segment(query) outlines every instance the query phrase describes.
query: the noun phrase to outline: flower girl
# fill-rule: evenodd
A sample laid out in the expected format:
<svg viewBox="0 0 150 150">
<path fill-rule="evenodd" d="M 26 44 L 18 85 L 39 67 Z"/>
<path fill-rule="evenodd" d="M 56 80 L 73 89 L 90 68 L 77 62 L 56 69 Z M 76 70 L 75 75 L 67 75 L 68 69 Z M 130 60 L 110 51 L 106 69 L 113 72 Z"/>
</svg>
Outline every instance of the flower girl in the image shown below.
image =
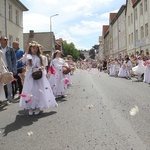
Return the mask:
<svg viewBox="0 0 150 150">
<path fill-rule="evenodd" d="M 46 71 L 43 65 L 43 63 L 39 47 L 39 45 L 37 42 L 33 41 L 34 42 L 29 43 L 29 45 L 24 56 L 23 56 L 22 60 L 27 66 L 25 78 L 23 87 L 22 94 L 20 94 L 21 98 L 20 99 L 20 106 L 26 109 L 29 109 L 29 115 L 33 115 L 33 112 L 35 115 L 39 114 L 41 109 L 52 107 L 57 107 L 58 105 L 55 100 L 53 93 L 47 78 L 46 75 L 47 72 Z M 42 76 L 40 79 L 36 80 L 32 77 L 32 73 L 36 70 L 41 70 L 42 72 Z"/>
</svg>

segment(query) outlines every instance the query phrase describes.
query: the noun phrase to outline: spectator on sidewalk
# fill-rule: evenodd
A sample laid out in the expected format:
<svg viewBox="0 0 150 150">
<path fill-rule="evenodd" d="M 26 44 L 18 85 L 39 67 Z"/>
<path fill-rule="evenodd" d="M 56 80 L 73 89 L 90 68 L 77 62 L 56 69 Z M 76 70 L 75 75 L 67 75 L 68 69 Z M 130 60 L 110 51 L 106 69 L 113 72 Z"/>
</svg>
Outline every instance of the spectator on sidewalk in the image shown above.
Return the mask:
<svg viewBox="0 0 150 150">
<path fill-rule="evenodd" d="M 4 36 L 1 36 L 0 39 L 0 45 L 1 43 L 0 49 L 2 50 L 3 54 L 4 63 L 5 63 L 9 71 L 13 73 L 14 77 L 16 75 L 17 71 L 16 58 L 14 50 L 10 47 L 8 45 L 8 38 Z M 13 98 L 12 89 L 12 85 L 13 84 L 9 83 L 7 85 L 7 98 L 9 102 L 12 102 Z"/>
<path fill-rule="evenodd" d="M 23 86 L 22 87 L 21 77 L 20 79 L 20 74 L 22 74 L 23 67 L 26 65 L 21 61 L 22 56 L 23 58 L 24 51 L 23 50 L 19 48 L 19 42 L 18 41 L 14 41 L 13 44 L 13 49 L 14 49 L 17 61 L 17 74 L 13 77 L 17 79 L 17 83 L 16 81 L 17 85 L 15 83 L 15 89 L 16 87 L 15 93 L 15 95 L 17 91 L 17 87 L 19 90 L 19 94 L 21 94 Z"/>
</svg>

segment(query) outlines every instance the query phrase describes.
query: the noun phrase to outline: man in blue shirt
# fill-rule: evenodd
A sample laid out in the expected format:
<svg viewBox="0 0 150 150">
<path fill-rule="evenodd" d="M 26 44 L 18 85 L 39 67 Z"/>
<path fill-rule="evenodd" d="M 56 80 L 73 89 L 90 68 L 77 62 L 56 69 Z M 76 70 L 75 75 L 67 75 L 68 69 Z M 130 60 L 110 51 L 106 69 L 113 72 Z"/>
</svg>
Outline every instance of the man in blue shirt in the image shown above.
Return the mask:
<svg viewBox="0 0 150 150">
<path fill-rule="evenodd" d="M 23 58 L 24 51 L 19 48 L 19 42 L 18 41 L 14 41 L 13 44 L 13 49 L 14 49 L 17 61 L 17 74 L 14 76 L 17 80 L 17 85 L 14 87 L 16 87 L 15 92 L 16 93 L 18 87 L 19 93 L 20 94 L 21 94 L 23 86 L 21 80 L 20 76 L 18 75 L 22 73 L 22 70 L 25 65 L 24 64 L 21 60 L 22 56 Z"/>
</svg>

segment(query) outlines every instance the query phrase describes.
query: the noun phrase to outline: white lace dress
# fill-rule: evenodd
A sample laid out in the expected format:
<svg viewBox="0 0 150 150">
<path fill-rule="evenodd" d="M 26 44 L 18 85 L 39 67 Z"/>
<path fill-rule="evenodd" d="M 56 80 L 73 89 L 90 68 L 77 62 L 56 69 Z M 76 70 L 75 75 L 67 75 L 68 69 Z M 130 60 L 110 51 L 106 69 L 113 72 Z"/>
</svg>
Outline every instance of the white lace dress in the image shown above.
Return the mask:
<svg viewBox="0 0 150 150">
<path fill-rule="evenodd" d="M 22 93 L 22 95 L 26 95 L 25 96 L 21 96 L 20 101 L 20 107 L 27 109 L 33 109 L 40 108 L 40 109 L 52 107 L 57 107 L 58 105 L 56 101 L 55 102 L 55 97 L 53 93 L 50 85 L 46 76 L 46 71 L 44 68 L 42 72 L 43 73 L 42 78 L 38 80 L 34 80 L 32 77 L 32 71 L 33 67 L 40 67 L 41 65 L 39 57 L 36 55 L 25 54 L 23 58 L 24 63 L 25 62 L 28 62 L 29 59 L 32 59 L 32 67 L 28 66 L 27 65 L 27 69 L 24 82 Z"/>
<path fill-rule="evenodd" d="M 66 85 L 67 86 L 64 81 L 65 75 L 63 73 L 63 67 L 62 67 L 65 63 L 65 61 L 61 58 L 57 58 L 53 59 L 51 64 L 53 67 L 55 71 L 55 74 L 51 74 L 50 78 L 49 79 L 50 84 L 52 89 L 55 96 L 58 96 L 65 95 L 66 87 L 67 89 Z"/>
</svg>

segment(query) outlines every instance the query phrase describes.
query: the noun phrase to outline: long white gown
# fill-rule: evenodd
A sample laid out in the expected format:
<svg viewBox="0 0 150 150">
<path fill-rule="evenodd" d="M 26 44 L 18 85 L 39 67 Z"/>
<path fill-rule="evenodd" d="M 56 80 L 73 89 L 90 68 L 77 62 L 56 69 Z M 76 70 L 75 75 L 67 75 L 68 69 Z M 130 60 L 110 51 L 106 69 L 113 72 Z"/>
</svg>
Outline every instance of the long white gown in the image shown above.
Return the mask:
<svg viewBox="0 0 150 150">
<path fill-rule="evenodd" d="M 128 76 L 127 73 L 127 66 L 126 61 L 124 61 L 120 69 L 119 70 L 118 77 L 127 77 Z"/>
<path fill-rule="evenodd" d="M 22 95 L 26 95 L 25 96 L 21 96 L 20 101 L 20 107 L 27 109 L 33 109 L 40 108 L 40 109 L 52 107 L 57 107 L 58 105 L 56 101 L 55 102 L 55 97 L 53 93 L 50 85 L 46 76 L 46 71 L 44 68 L 42 71 L 43 75 L 41 79 L 37 80 L 34 80 L 32 77 L 32 71 L 33 67 L 40 67 L 41 65 L 39 57 L 36 55 L 25 54 L 23 58 L 24 63 L 25 62 L 28 62 L 29 59 L 32 59 L 32 67 L 28 66 L 27 65 L 27 69 L 24 82 L 22 93 Z"/>
<path fill-rule="evenodd" d="M 145 67 L 143 63 L 144 63 L 143 60 L 138 60 L 138 65 L 132 68 L 132 70 L 135 74 L 140 75 L 142 75 L 144 72 L 145 71 Z"/>
<path fill-rule="evenodd" d="M 7 71 L 4 66 L 5 66 L 3 58 L 3 53 L 0 49 L 0 75 L 6 72 L 7 72 Z M 2 82 L 0 82 L 0 101 L 4 101 L 6 99 L 4 90 L 4 86 Z"/>
<path fill-rule="evenodd" d="M 50 84 L 52 89 L 55 96 L 58 96 L 65 95 L 66 87 L 66 85 L 64 81 L 65 75 L 63 73 L 63 67 L 62 67 L 65 63 L 65 61 L 61 58 L 57 58 L 53 59 L 51 64 L 53 67 L 55 71 L 55 74 L 51 74 L 50 78 L 49 79 Z"/>
<path fill-rule="evenodd" d="M 115 74 L 115 66 L 114 62 L 110 62 L 109 74 L 110 76 L 114 76 Z"/>
<path fill-rule="evenodd" d="M 150 84 L 150 60 L 146 61 L 148 62 L 145 68 L 144 77 L 144 78 L 143 82 Z"/>
</svg>

